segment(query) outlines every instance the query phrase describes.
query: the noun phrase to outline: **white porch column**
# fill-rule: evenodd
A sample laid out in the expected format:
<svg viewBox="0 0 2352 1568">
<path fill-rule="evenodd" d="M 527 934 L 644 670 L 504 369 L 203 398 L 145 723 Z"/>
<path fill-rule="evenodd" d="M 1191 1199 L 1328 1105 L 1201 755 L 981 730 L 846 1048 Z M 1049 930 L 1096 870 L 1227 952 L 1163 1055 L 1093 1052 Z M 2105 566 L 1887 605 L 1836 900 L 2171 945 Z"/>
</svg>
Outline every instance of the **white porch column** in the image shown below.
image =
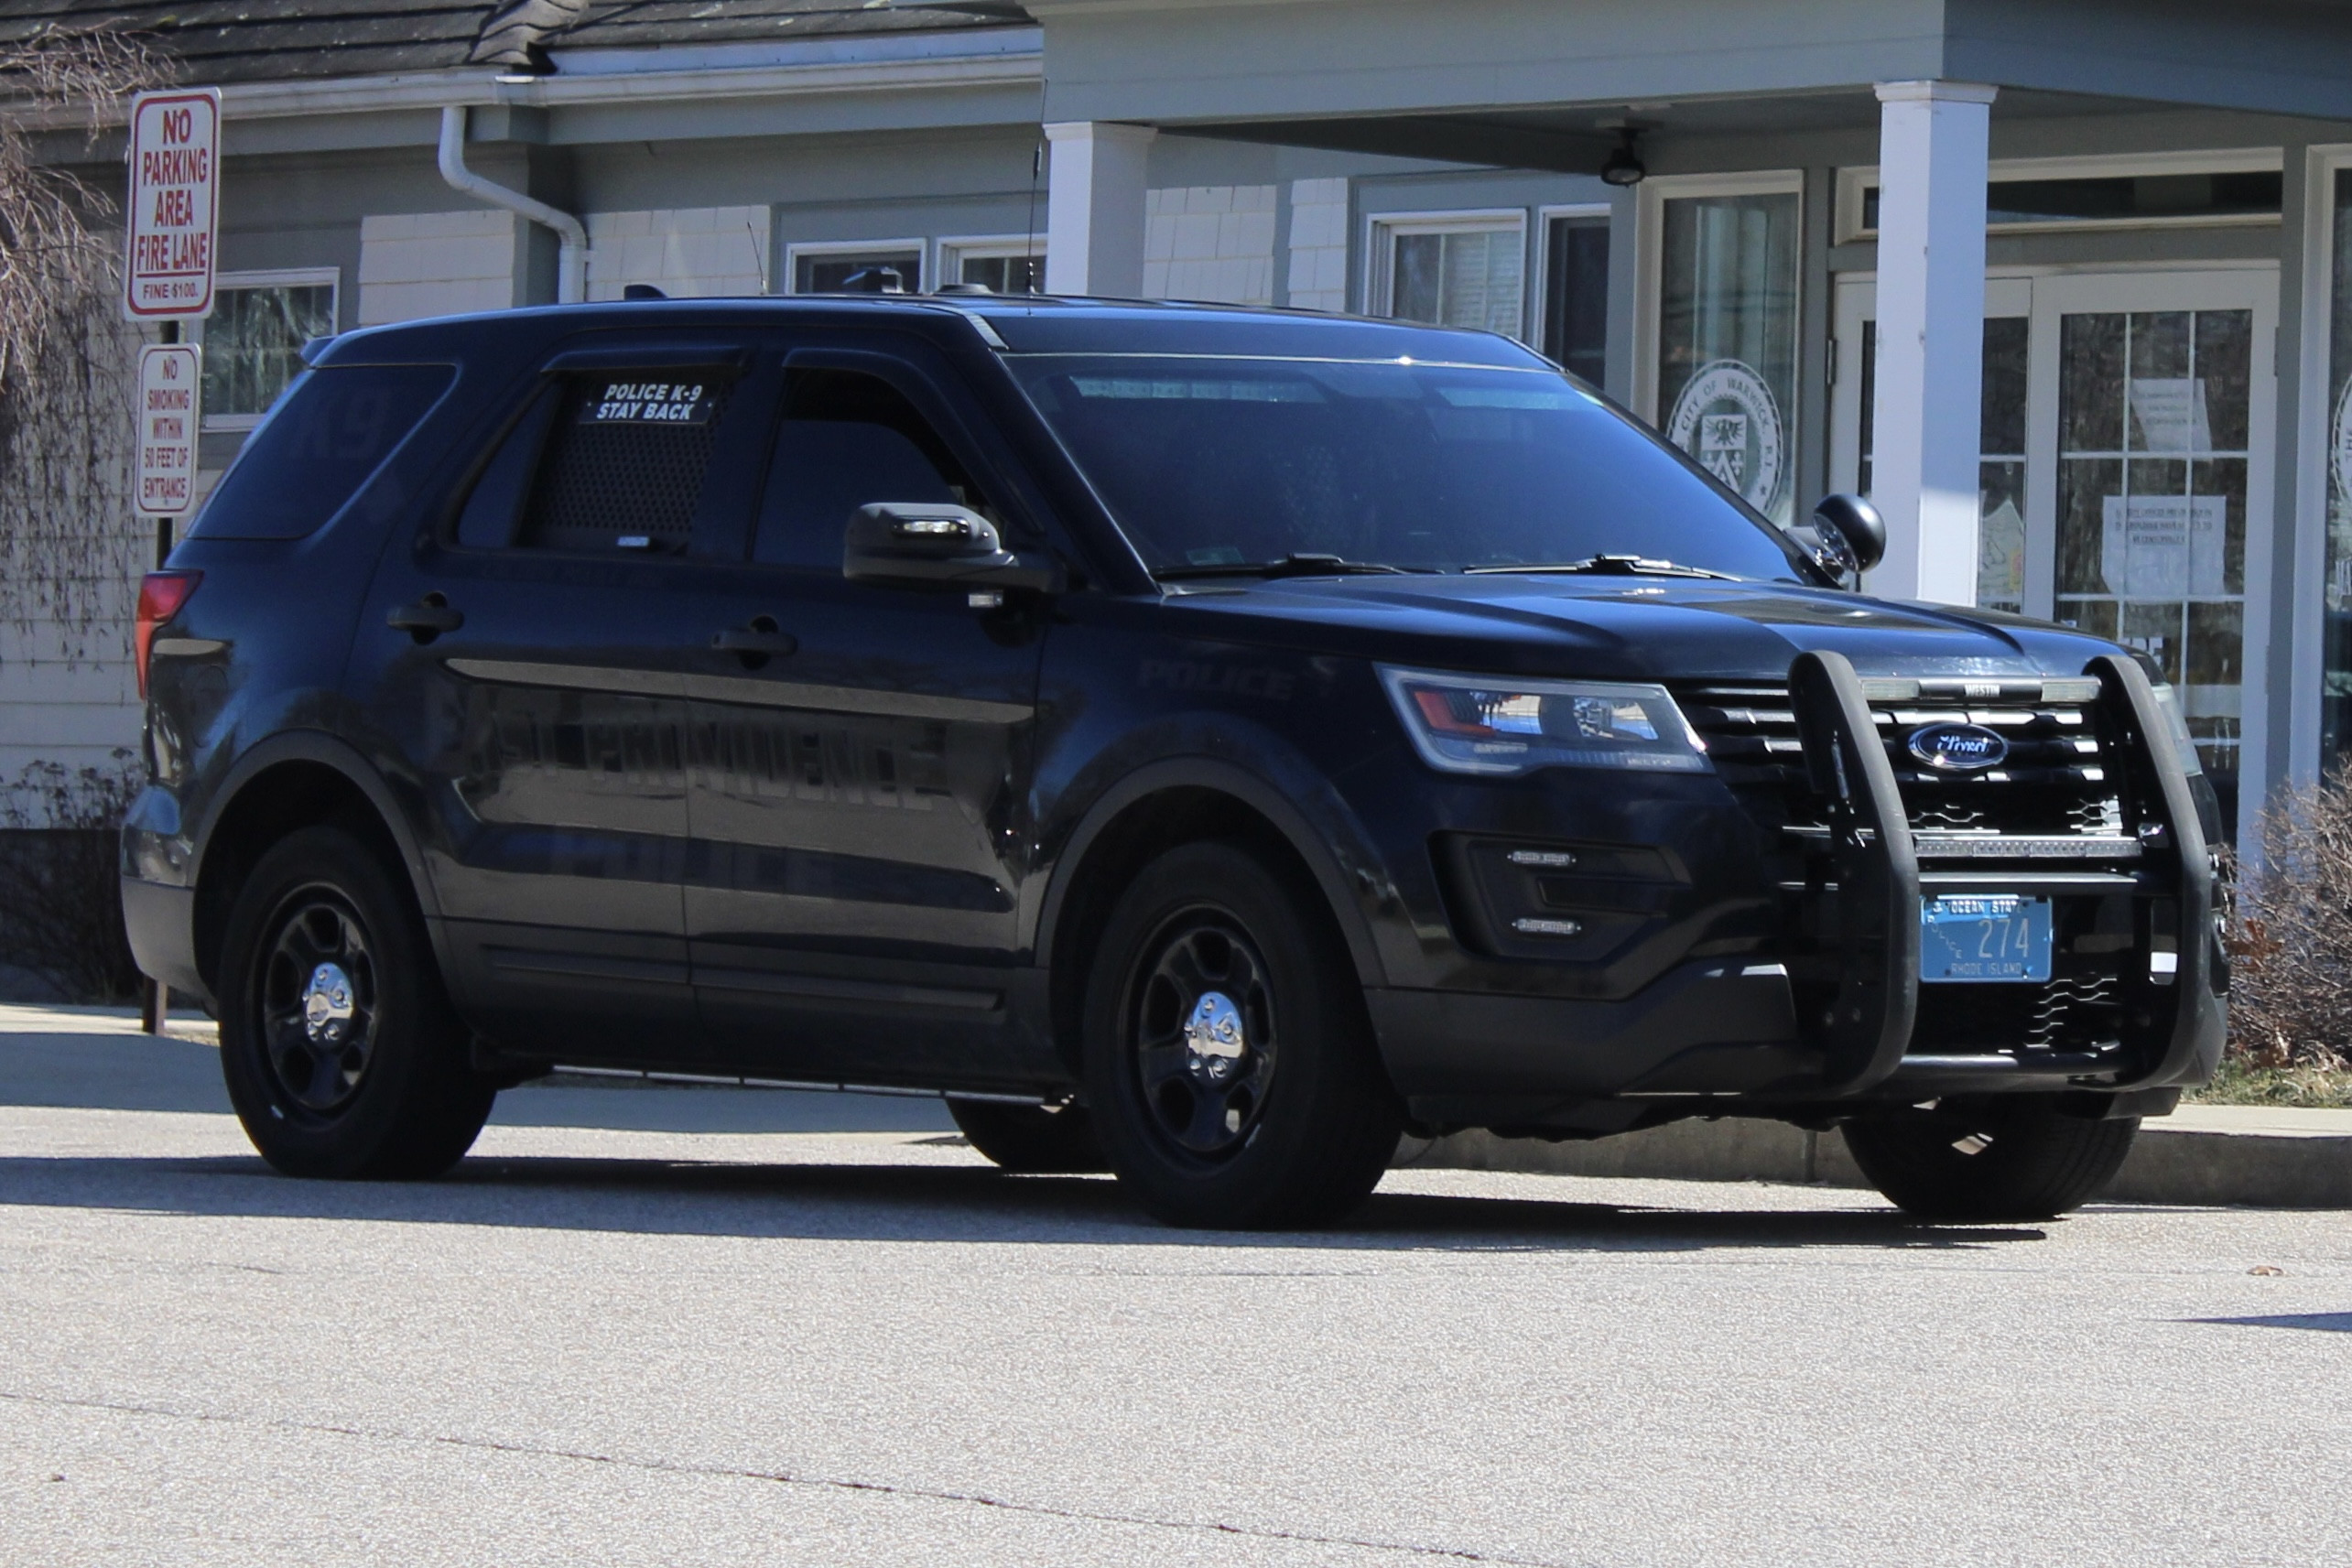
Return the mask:
<svg viewBox="0 0 2352 1568">
<path fill-rule="evenodd" d="M 1989 104 L 1998 92 L 1992 86 L 1938 81 L 1883 82 L 1875 89 L 1881 104 L 1872 498 L 1886 518 L 1890 538 L 1884 562 L 1870 574 L 1870 590 L 1887 597 L 1968 605 L 1975 602 L 1978 576 L 1978 484 Z"/>
<path fill-rule="evenodd" d="M 1148 149 L 1156 133 L 1152 127 L 1098 122 L 1065 122 L 1045 125 L 1050 151 L 1045 290 L 1050 294 L 1139 298 L 1143 293 Z"/>
</svg>

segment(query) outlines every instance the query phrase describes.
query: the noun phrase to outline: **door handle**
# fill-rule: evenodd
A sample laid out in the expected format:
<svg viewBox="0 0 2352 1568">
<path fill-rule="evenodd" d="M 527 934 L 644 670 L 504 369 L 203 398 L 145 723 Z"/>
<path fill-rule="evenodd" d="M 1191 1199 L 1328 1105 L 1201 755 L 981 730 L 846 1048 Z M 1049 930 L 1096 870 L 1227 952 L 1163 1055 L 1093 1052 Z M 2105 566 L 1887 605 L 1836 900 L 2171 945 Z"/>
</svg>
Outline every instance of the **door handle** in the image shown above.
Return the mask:
<svg viewBox="0 0 2352 1568">
<path fill-rule="evenodd" d="M 463 612 L 451 607 L 442 594 L 433 591 L 414 604 L 396 608 L 387 615 L 387 624 L 391 629 L 407 631 L 419 644 L 428 643 L 440 634 L 460 630 L 466 621 Z"/>
<path fill-rule="evenodd" d="M 750 656 L 788 655 L 797 651 L 797 640 L 792 634 L 781 633 L 772 619 L 763 616 L 753 621 L 748 627 L 725 629 L 714 634 L 710 644 L 714 651 Z"/>
</svg>

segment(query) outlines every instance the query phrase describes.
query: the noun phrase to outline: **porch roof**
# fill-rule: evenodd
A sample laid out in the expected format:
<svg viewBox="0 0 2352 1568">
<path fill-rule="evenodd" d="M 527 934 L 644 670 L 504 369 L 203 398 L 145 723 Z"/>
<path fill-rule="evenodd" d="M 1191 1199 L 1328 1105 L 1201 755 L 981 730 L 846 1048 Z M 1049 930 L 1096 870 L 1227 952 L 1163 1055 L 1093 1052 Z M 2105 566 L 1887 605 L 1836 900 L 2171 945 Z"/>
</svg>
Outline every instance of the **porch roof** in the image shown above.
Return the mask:
<svg viewBox="0 0 2352 1568">
<path fill-rule="evenodd" d="M 1581 172 L 1596 170 L 1620 121 L 1699 140 L 1761 135 L 1876 133 L 1875 81 L 1925 79 L 1982 81 L 2002 88 L 1995 120 L 2147 114 L 2191 107 L 2312 119 L 2352 120 L 2352 0 L 2282 0 L 2228 6 L 2161 0 L 1453 0 L 1442 5 L 1389 0 L 1026 0 L 1045 29 L 1047 121 L 1122 120 L 1252 140 Z"/>
</svg>

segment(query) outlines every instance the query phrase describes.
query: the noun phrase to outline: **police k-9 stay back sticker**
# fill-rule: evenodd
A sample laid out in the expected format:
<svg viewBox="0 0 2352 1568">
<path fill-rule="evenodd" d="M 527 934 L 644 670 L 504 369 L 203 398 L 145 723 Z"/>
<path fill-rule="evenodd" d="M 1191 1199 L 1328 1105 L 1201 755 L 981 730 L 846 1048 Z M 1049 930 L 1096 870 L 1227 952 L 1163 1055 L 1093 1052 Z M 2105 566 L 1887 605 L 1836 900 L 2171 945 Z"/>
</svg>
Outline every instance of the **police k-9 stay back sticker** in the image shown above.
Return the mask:
<svg viewBox="0 0 2352 1568">
<path fill-rule="evenodd" d="M 717 387 L 699 380 L 616 380 L 607 384 L 586 401 L 580 419 L 582 424 L 698 426 L 709 423 L 715 408 Z"/>
</svg>

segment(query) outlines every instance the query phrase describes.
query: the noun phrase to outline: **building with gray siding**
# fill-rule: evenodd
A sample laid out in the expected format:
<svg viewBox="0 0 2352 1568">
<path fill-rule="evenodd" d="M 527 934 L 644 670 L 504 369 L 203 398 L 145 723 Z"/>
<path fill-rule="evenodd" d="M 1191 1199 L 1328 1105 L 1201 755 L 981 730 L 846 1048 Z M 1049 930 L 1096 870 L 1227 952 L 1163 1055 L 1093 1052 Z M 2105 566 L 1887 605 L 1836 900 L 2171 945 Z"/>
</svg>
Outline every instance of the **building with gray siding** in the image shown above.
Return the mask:
<svg viewBox="0 0 2352 1568">
<path fill-rule="evenodd" d="M 841 0 L 625 5 L 530 0 L 504 5 L 398 5 L 330 16 L 262 5 L 8 6 L 7 28 L 52 16 L 148 27 L 190 80 L 225 90 L 221 307 L 208 323 L 204 470 L 216 476 L 318 332 L 655 285 L 676 296 L 822 289 L 876 264 L 925 288 L 944 282 L 1420 317 L 1521 337 L 1605 387 L 1784 524 L 1836 488 L 1871 491 L 1896 538 L 1871 587 L 1892 596 L 1999 605 L 2098 629 L 2150 654 L 2180 687 L 2207 766 L 2245 820 L 2281 781 L 2315 776 L 2352 739 L 2352 5 L 2308 0 L 2218 7 L 2150 0 L 1042 0 L 873 5 Z M 0 722 L 0 774 L 35 756 L 76 756 L 136 737 L 127 671 L 56 701 L 12 700 Z M 20 632 L 0 633 L 0 665 L 41 657 Z"/>
</svg>

